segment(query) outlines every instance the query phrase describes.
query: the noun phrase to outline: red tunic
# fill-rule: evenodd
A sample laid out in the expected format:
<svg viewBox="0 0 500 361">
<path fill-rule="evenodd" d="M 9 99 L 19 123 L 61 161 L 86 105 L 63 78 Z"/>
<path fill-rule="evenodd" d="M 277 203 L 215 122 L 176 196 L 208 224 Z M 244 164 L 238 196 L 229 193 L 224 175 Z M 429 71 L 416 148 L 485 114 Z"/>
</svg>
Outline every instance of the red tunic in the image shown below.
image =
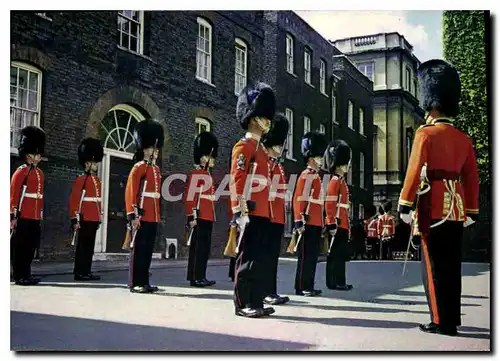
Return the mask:
<svg viewBox="0 0 500 361">
<path fill-rule="evenodd" d="M 125 199 L 127 215 L 128 219 L 134 219 L 135 217 L 134 207 L 140 208 L 140 203 L 143 184 L 140 182 L 144 179 L 147 181 L 143 206 L 144 214 L 141 218 L 142 221 L 149 222 L 160 222 L 160 193 L 161 181 L 160 168 L 145 161 L 140 161 L 134 165 L 129 175 L 125 192 Z"/>
<path fill-rule="evenodd" d="M 196 208 L 198 201 L 200 188 L 205 189 L 202 193 L 198 211 L 198 218 L 204 220 L 213 222 L 215 219 L 214 214 L 214 190 L 213 179 L 208 171 L 200 168 L 193 170 L 187 181 L 186 190 L 184 196 L 184 200 L 187 217 L 193 216 L 193 209 Z M 212 186 L 207 189 L 204 181 L 204 177 L 210 178 Z M 194 180 L 196 180 L 196 184 L 194 184 Z M 196 178 L 197 175 L 201 177 Z M 203 178 L 200 176 L 203 175 Z"/>
<path fill-rule="evenodd" d="M 24 164 L 17 168 L 11 179 L 10 192 L 10 207 L 11 219 L 13 216 L 16 209 L 18 218 L 35 220 L 39 220 L 43 219 L 43 205 L 44 183 L 44 174 L 42 170 L 37 167 L 32 167 L 30 172 L 30 166 Z M 23 189 L 24 184 L 27 186 L 22 203 L 20 214 L 18 209 Z"/>
<path fill-rule="evenodd" d="M 274 161 L 271 158 L 269 161 L 269 166 L 271 177 L 270 201 L 272 210 L 271 215 L 271 223 L 285 224 L 285 200 L 287 192 L 287 181 L 284 170 L 281 164 L 275 165 Z M 272 181 L 274 177 L 279 178 L 279 183 L 274 186 Z"/>
<path fill-rule="evenodd" d="M 327 193 L 327 199 L 325 203 L 326 209 L 326 224 L 328 225 L 335 224 L 340 228 L 348 230 L 350 229 L 349 222 L 349 191 L 346 183 L 343 177 L 333 175 L 328 184 Z M 340 224 L 336 223 L 340 219 Z"/>
<path fill-rule="evenodd" d="M 101 197 L 102 193 L 102 186 L 99 177 L 85 174 L 76 178 L 71 191 L 69 202 L 69 206 L 70 218 L 76 218 L 76 214 L 78 213 L 80 202 L 83 190 L 85 190 L 85 195 L 82 202 L 80 214 L 80 219 L 84 221 L 97 222 L 101 222 L 102 205 L 102 201 Z"/>
<path fill-rule="evenodd" d="M 307 206 L 309 202 L 309 209 L 307 213 L 309 219 L 305 222 L 309 225 L 323 227 L 323 210 L 324 202 L 322 192 L 321 180 L 317 172 L 310 168 L 306 168 L 301 174 L 298 179 L 293 200 L 294 216 L 295 222 L 302 221 L 302 214 L 306 212 Z"/>
</svg>

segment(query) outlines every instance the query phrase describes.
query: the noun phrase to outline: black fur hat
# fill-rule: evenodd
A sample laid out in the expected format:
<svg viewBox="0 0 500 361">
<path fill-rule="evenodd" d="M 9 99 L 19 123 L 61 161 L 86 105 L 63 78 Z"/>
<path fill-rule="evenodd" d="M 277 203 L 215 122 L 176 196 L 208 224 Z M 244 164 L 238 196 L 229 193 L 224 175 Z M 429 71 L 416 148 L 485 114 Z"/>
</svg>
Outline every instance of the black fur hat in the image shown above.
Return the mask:
<svg viewBox="0 0 500 361">
<path fill-rule="evenodd" d="M 388 200 L 389 201 L 384 202 L 382 206 L 383 206 L 384 211 L 387 213 L 392 209 L 392 201 Z"/>
<path fill-rule="evenodd" d="M 331 142 L 327 147 L 324 153 L 324 157 L 323 166 L 328 172 L 333 173 L 336 167 L 348 164 L 351 158 L 351 150 L 349 146 L 345 141 L 339 139 Z"/>
<path fill-rule="evenodd" d="M 136 126 L 134 130 L 134 138 L 137 150 L 142 150 L 156 145 L 156 148 L 160 148 L 163 147 L 164 139 L 164 134 L 162 125 L 157 121 L 149 118 L 145 120 L 140 122 Z"/>
<path fill-rule="evenodd" d="M 301 143 L 301 152 L 304 159 L 307 163 L 308 158 L 313 157 L 320 157 L 324 155 L 325 149 L 327 145 L 326 140 L 324 135 L 318 132 L 307 132 L 303 137 Z"/>
<path fill-rule="evenodd" d="M 18 148 L 19 155 L 23 158 L 28 154 L 44 154 L 45 140 L 45 134 L 44 130 L 39 127 L 35 126 L 27 126 L 21 130 L 21 134 L 20 141 Z"/>
<path fill-rule="evenodd" d="M 272 122 L 272 126 L 268 133 L 264 135 L 262 143 L 267 148 L 278 145 L 283 145 L 287 137 L 289 128 L 289 122 L 287 118 L 282 114 L 276 114 Z"/>
<path fill-rule="evenodd" d="M 365 210 L 365 217 L 368 218 L 372 217 L 373 216 L 377 213 L 377 209 L 375 205 L 372 204 L 372 205 L 367 206 Z"/>
<path fill-rule="evenodd" d="M 85 168 L 85 162 L 93 161 L 96 162 L 101 162 L 103 158 L 104 153 L 103 152 L 103 147 L 98 139 L 90 138 L 83 139 L 78 148 L 78 155 L 79 163 Z"/>
<path fill-rule="evenodd" d="M 459 104 L 461 92 L 461 87 L 459 75 L 456 69 L 452 65 L 442 60 L 435 59 L 424 62 L 418 69 L 418 75 L 420 86 L 421 107 L 426 111 L 437 110 L 449 117 L 455 117 L 459 111 Z"/>
<path fill-rule="evenodd" d="M 248 129 L 249 120 L 254 117 L 264 117 L 270 120 L 273 119 L 275 112 L 275 94 L 273 90 L 269 85 L 262 82 L 256 82 L 258 83 L 248 85 L 242 90 L 238 97 L 237 103 L 236 114 L 237 119 L 243 129 Z"/>
<path fill-rule="evenodd" d="M 207 156 L 211 155 L 213 158 L 217 158 L 218 146 L 218 141 L 216 137 L 213 133 L 209 132 L 202 132 L 195 138 L 193 150 L 194 163 L 199 165 L 202 156 Z"/>
</svg>

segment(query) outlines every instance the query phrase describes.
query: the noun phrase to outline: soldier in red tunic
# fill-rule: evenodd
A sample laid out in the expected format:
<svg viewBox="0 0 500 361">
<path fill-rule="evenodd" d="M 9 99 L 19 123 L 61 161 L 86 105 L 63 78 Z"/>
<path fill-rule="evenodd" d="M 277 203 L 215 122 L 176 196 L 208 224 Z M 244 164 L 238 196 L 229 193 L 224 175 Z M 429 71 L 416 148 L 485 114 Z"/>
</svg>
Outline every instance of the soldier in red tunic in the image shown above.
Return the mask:
<svg viewBox="0 0 500 361">
<path fill-rule="evenodd" d="M 37 285 L 41 279 L 31 276 L 31 265 L 35 250 L 39 246 L 41 232 L 40 223 L 43 217 L 44 172 L 37 167 L 44 153 L 45 141 L 45 133 L 40 127 L 28 126 L 21 130 L 21 137 L 18 149 L 20 158 L 26 162 L 16 169 L 11 179 L 10 192 L 10 211 L 11 243 L 13 247 L 13 277 L 16 285 Z"/>
<path fill-rule="evenodd" d="M 418 228 L 421 238 L 423 281 L 431 315 L 431 323 L 419 325 L 423 332 L 457 335 L 457 328 L 461 323 L 461 256 L 463 229 L 476 221 L 478 214 L 478 202 L 479 180 L 474 148 L 470 137 L 454 127 L 452 118 L 458 116 L 461 87 L 458 73 L 454 67 L 441 60 L 431 60 L 422 64 L 418 70 L 422 106 L 426 113 L 426 124 L 417 130 L 399 202 L 400 217 L 405 223 L 409 223 L 414 219 L 414 230 Z M 417 210 L 415 219 L 411 210 L 415 206 Z"/>
<path fill-rule="evenodd" d="M 348 170 L 350 164 L 351 154 L 350 147 L 342 140 L 336 140 L 329 144 L 325 152 L 324 166 L 332 176 L 328 184 L 327 191 L 327 198 L 325 203 L 326 213 L 326 228 L 330 235 L 330 249 L 327 256 L 326 275 L 326 284 L 329 289 L 347 291 L 352 289 L 352 285 L 346 283 L 346 269 L 345 264 L 350 259 L 348 242 L 350 233 L 349 214 L 349 189 L 344 177 Z"/>
<path fill-rule="evenodd" d="M 202 132 L 196 138 L 194 144 L 194 160 L 195 168 L 188 178 L 185 195 L 185 204 L 187 219 L 190 229 L 189 252 L 187 278 L 190 282 L 191 286 L 198 287 L 204 287 L 213 285 L 217 282 L 206 279 L 206 274 L 207 264 L 210 252 L 213 222 L 215 221 L 214 196 L 214 189 L 213 180 L 210 173 L 210 169 L 214 166 L 218 150 L 218 141 L 214 134 L 210 132 Z"/>
<path fill-rule="evenodd" d="M 137 150 L 134 158 L 137 162 L 133 167 L 129 175 L 125 192 L 125 198 L 127 217 L 131 224 L 132 230 L 132 241 L 131 246 L 129 283 L 130 291 L 136 293 L 148 293 L 158 291 L 158 287 L 149 284 L 149 273 L 157 230 L 157 225 L 160 220 L 160 200 L 161 178 L 160 169 L 155 163 L 160 149 L 163 145 L 164 139 L 163 129 L 160 123 L 151 119 L 147 119 L 138 123 L 134 131 L 134 136 Z"/>
<path fill-rule="evenodd" d="M 269 131 L 275 111 L 275 94 L 271 87 L 263 83 L 250 84 L 240 93 L 237 103 L 237 118 L 242 128 L 247 131 L 244 138 L 240 139 L 233 148 L 232 152 L 231 175 L 231 202 L 234 221 L 238 223 L 240 235 L 236 264 L 235 291 L 235 314 L 244 317 L 259 317 L 273 314 L 275 310 L 271 307 L 263 308 L 264 293 L 263 288 L 263 273 L 265 269 L 265 258 L 264 251 L 268 237 L 269 220 L 270 214 L 268 180 L 269 176 L 268 157 L 260 138 Z"/>
<path fill-rule="evenodd" d="M 366 237 L 366 247 L 367 255 L 369 259 L 376 259 L 377 232 L 378 216 L 376 206 L 372 205 L 366 208 L 366 214 L 368 217 L 364 222 Z"/>
<path fill-rule="evenodd" d="M 319 255 L 322 237 L 324 202 L 324 195 L 322 189 L 321 179 L 319 173 L 323 160 L 323 156 L 326 146 L 326 140 L 322 134 L 314 132 L 309 132 L 303 136 L 301 144 L 301 151 L 307 167 L 298 178 L 293 199 L 293 205 L 295 225 L 295 230 L 300 234 L 298 238 L 296 247 L 298 255 L 298 261 L 296 270 L 295 285 L 296 295 L 301 295 L 309 297 L 319 296 L 322 290 L 314 289 L 314 283 L 317 261 Z"/>
<path fill-rule="evenodd" d="M 263 251 L 268 258 L 265 272 L 264 293 L 265 294 L 264 303 L 272 305 L 276 305 L 283 304 L 289 301 L 289 297 L 277 295 L 277 274 L 280 251 L 285 222 L 285 200 L 287 192 L 287 180 L 285 174 L 284 168 L 281 163 L 282 159 L 283 147 L 288 134 L 289 122 L 285 116 L 279 114 L 274 117 L 272 127 L 268 133 L 264 136 L 263 142 L 269 156 L 269 172 L 271 180 L 270 197 L 271 208 L 270 217 L 271 222 L 269 226 L 268 237 L 266 244 L 267 247 Z"/>
<path fill-rule="evenodd" d="M 92 258 L 94 253 L 95 239 L 96 233 L 101 223 L 102 215 L 102 204 L 101 200 L 102 190 L 101 182 L 99 178 L 95 173 L 97 172 L 97 163 L 101 162 L 103 157 L 103 148 L 99 140 L 91 138 L 86 138 L 80 144 L 78 151 L 79 162 L 84 169 L 84 174 L 77 177 L 72 187 L 69 202 L 69 209 L 71 221 L 74 231 L 77 232 L 77 243 L 75 255 L 74 270 L 74 279 L 78 281 L 99 280 L 99 276 L 91 274 Z"/>
<path fill-rule="evenodd" d="M 380 247 L 379 252 L 381 260 L 386 259 L 392 259 L 391 254 L 392 246 L 394 235 L 395 227 L 394 222 L 394 218 L 388 213 L 392 208 L 392 203 L 390 200 L 385 202 L 382 206 L 383 212 L 378 221 L 377 228 L 377 235 L 380 243 Z"/>
</svg>

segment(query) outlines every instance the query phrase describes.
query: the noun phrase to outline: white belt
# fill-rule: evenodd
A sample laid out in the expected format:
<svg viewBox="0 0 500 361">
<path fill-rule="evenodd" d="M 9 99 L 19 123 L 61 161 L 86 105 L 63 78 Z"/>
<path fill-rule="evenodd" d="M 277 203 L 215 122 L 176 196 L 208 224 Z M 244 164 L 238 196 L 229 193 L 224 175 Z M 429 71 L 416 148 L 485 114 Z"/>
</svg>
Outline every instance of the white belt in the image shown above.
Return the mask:
<svg viewBox="0 0 500 361">
<path fill-rule="evenodd" d="M 156 192 L 144 192 L 141 194 L 145 197 L 151 198 L 155 198 L 156 199 L 161 197 L 160 193 Z"/>
<path fill-rule="evenodd" d="M 324 204 L 324 200 L 323 199 L 319 199 L 311 198 L 309 200 L 310 203 L 323 205 Z"/>
<path fill-rule="evenodd" d="M 25 192 L 24 197 L 28 198 L 41 199 L 43 198 L 43 194 L 37 193 L 26 193 Z"/>
<path fill-rule="evenodd" d="M 215 200 L 215 196 L 213 195 L 201 194 L 200 197 L 201 199 L 205 199 L 213 201 Z"/>
<path fill-rule="evenodd" d="M 101 197 L 84 197 L 82 200 L 82 201 L 95 202 L 101 202 Z"/>
<path fill-rule="evenodd" d="M 338 202 L 337 207 L 348 209 L 349 209 L 349 204 L 339 203 Z"/>
<path fill-rule="evenodd" d="M 388 228 L 392 226 L 389 225 L 383 225 L 383 228 Z"/>
<path fill-rule="evenodd" d="M 286 193 L 278 192 L 274 192 L 274 191 L 269 193 L 269 196 L 271 196 L 275 198 L 280 198 L 285 199 L 286 197 Z"/>
</svg>

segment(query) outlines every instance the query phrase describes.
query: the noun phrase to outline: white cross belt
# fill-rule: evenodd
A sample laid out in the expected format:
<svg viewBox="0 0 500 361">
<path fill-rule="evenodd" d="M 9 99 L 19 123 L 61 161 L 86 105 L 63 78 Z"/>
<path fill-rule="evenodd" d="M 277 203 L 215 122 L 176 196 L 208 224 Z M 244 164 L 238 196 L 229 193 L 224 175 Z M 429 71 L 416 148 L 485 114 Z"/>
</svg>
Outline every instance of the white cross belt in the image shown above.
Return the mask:
<svg viewBox="0 0 500 361">
<path fill-rule="evenodd" d="M 155 198 L 156 199 L 161 197 L 160 193 L 156 192 L 145 192 L 141 194 L 145 197 L 151 198 Z"/>
<path fill-rule="evenodd" d="M 24 196 L 26 198 L 41 199 L 43 198 L 43 194 L 37 193 L 25 193 Z"/>
<path fill-rule="evenodd" d="M 84 197 L 82 200 L 82 201 L 93 202 L 101 202 L 101 197 Z"/>
</svg>

